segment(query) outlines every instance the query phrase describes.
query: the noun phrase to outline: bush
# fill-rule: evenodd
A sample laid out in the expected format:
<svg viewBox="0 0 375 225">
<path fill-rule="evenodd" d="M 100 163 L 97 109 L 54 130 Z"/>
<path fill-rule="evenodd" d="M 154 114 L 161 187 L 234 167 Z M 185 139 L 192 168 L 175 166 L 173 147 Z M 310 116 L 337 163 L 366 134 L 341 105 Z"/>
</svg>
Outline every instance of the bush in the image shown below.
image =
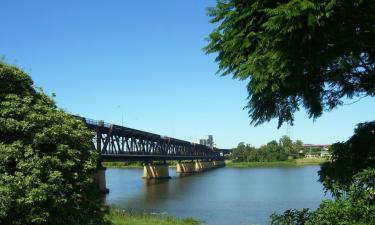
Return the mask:
<svg viewBox="0 0 375 225">
<path fill-rule="evenodd" d="M 293 210 L 289 210 L 280 215 L 275 213 L 271 217 L 271 225 L 327 225 L 331 224 L 352 225 L 371 225 L 375 224 L 375 122 L 360 123 L 355 130 L 355 134 L 345 143 L 335 143 L 332 148 L 333 154 L 332 161 L 324 164 L 319 172 L 320 180 L 323 184 L 326 190 L 331 192 L 336 199 L 323 201 L 319 207 L 315 212 Z"/>
<path fill-rule="evenodd" d="M 332 152 L 332 161 L 323 164 L 319 173 L 320 177 L 320 181 L 324 186 L 326 190 L 331 192 L 336 196 L 342 195 L 343 193 L 348 191 L 353 181 L 353 176 L 365 169 L 375 168 L 375 121 L 372 122 L 360 123 L 355 130 L 353 136 L 347 141 L 343 143 L 336 143 L 329 148 Z"/>
<path fill-rule="evenodd" d="M 286 210 L 283 215 L 275 214 L 271 215 L 271 225 L 325 225 L 332 224 L 355 225 L 371 225 L 375 224 L 375 169 L 370 170 L 366 170 L 357 174 L 353 178 L 353 182 L 346 197 L 339 197 L 334 200 L 329 200 L 323 201 L 318 209 L 314 212 L 310 212 L 306 209 L 301 211 L 295 210 Z"/>
<path fill-rule="evenodd" d="M 75 225 L 104 224 L 102 201 L 98 196 L 98 192 L 93 180 L 93 176 L 96 170 L 98 161 L 98 154 L 90 152 L 92 135 L 82 122 L 75 119 L 55 106 L 55 102 L 41 91 L 34 88 L 32 80 L 25 72 L 13 66 L 0 62 L 0 224 L 15 225 L 37 225 L 48 224 L 61 225 L 66 224 Z"/>
</svg>

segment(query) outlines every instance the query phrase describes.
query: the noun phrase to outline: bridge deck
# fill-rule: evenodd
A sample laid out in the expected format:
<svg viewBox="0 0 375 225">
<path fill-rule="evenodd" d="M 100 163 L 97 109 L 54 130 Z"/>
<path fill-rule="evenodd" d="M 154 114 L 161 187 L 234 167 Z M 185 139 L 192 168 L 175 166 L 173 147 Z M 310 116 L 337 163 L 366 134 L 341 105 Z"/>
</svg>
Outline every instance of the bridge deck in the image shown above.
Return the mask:
<svg viewBox="0 0 375 225">
<path fill-rule="evenodd" d="M 74 117 L 85 122 L 88 128 L 95 132 L 92 148 L 100 152 L 103 161 L 145 161 L 168 160 L 195 160 L 199 159 L 204 160 L 224 160 L 224 155 L 229 150 L 213 148 L 203 145 L 190 142 L 156 134 L 121 126 L 106 123 L 77 116 Z"/>
</svg>

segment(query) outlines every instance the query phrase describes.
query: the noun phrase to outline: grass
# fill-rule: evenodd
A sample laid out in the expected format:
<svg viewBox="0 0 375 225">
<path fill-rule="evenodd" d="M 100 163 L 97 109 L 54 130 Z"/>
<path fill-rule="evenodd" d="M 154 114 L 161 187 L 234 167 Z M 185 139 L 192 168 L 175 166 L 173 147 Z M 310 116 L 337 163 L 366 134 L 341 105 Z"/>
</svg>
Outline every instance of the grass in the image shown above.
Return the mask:
<svg viewBox="0 0 375 225">
<path fill-rule="evenodd" d="M 325 162 L 329 162 L 330 160 L 326 158 L 300 158 L 302 159 L 297 159 L 295 160 L 297 165 L 319 165 Z"/>
<path fill-rule="evenodd" d="M 143 167 L 142 163 L 138 162 L 102 162 L 102 165 L 107 168 L 143 168 Z"/>
<path fill-rule="evenodd" d="M 143 168 L 143 163 L 141 162 L 102 162 L 102 165 L 107 168 Z M 176 167 L 177 163 L 177 161 L 168 161 L 169 168 L 170 167 Z"/>
<path fill-rule="evenodd" d="M 264 162 L 233 162 L 229 160 L 226 161 L 226 167 L 235 168 L 247 168 L 266 167 L 292 167 L 296 166 L 315 165 L 319 165 L 323 163 L 328 161 L 327 159 L 323 158 L 302 158 L 300 159 L 295 159 L 284 161 Z"/>
<path fill-rule="evenodd" d="M 235 168 L 245 168 L 268 167 L 291 167 L 296 166 L 315 165 L 319 165 L 323 163 L 329 161 L 325 158 L 303 158 L 299 159 L 293 159 L 285 161 L 262 162 L 233 162 L 230 160 L 226 160 L 226 167 Z M 103 166 L 107 168 L 143 168 L 143 164 L 139 162 L 102 162 Z M 176 167 L 177 161 L 168 161 L 169 167 Z"/>
<path fill-rule="evenodd" d="M 187 218 L 181 219 L 165 215 L 157 214 L 144 213 L 140 213 L 129 210 L 124 210 L 113 208 L 111 208 L 109 212 L 106 216 L 106 219 L 110 220 L 114 225 L 171 225 L 199 225 L 202 223 L 195 219 L 191 218 Z"/>
</svg>

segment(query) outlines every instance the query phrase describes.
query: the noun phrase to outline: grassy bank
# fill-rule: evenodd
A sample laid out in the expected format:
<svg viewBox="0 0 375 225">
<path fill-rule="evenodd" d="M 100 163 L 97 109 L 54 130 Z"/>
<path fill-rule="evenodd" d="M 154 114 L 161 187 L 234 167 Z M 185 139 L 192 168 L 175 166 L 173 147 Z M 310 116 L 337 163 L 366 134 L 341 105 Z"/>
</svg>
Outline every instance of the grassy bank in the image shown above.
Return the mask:
<svg viewBox="0 0 375 225">
<path fill-rule="evenodd" d="M 143 163 L 141 162 L 103 162 L 102 165 L 107 168 L 143 168 Z M 176 167 L 177 163 L 177 161 L 168 161 L 169 168 L 170 167 Z"/>
<path fill-rule="evenodd" d="M 143 168 L 143 164 L 139 162 L 102 162 L 102 165 L 107 168 Z"/>
<path fill-rule="evenodd" d="M 149 224 L 156 225 L 197 225 L 201 224 L 201 222 L 192 218 L 179 219 L 169 216 L 156 214 L 142 213 L 138 213 L 130 211 L 126 211 L 119 209 L 111 208 L 109 214 L 105 216 L 109 220 L 115 225 L 151 225 Z"/>
<path fill-rule="evenodd" d="M 264 162 L 233 162 L 229 160 L 226 161 L 226 167 L 239 168 L 246 168 L 265 167 L 291 167 L 295 166 L 314 165 L 319 165 L 329 160 L 322 158 L 303 158 L 301 159 L 296 159 L 284 161 Z"/>
<path fill-rule="evenodd" d="M 265 167 L 291 167 L 295 166 L 314 165 L 319 165 L 323 163 L 328 161 L 327 159 L 323 158 L 302 158 L 300 159 L 296 159 L 284 161 L 262 162 L 232 162 L 231 160 L 227 160 L 225 161 L 226 165 L 226 167 L 235 168 L 242 168 Z M 107 168 L 143 168 L 143 164 L 139 162 L 102 162 L 103 166 Z M 170 167 L 175 167 L 177 163 L 176 161 L 169 161 L 168 163 Z"/>
</svg>

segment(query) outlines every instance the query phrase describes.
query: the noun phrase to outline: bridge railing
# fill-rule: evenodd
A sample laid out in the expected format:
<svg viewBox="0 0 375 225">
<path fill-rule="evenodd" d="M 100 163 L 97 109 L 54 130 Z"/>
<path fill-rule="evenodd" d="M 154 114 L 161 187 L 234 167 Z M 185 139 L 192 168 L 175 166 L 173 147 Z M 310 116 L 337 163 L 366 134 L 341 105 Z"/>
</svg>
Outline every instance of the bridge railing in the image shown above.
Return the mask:
<svg viewBox="0 0 375 225">
<path fill-rule="evenodd" d="M 101 153 L 103 157 L 121 157 L 126 159 L 135 158 L 147 158 L 168 159 L 223 159 L 222 150 L 203 145 L 185 141 L 169 137 L 134 129 L 107 123 L 101 120 L 95 120 L 77 116 L 74 117 L 85 122 L 88 127 L 96 133 L 93 142 L 93 148 Z"/>
</svg>

